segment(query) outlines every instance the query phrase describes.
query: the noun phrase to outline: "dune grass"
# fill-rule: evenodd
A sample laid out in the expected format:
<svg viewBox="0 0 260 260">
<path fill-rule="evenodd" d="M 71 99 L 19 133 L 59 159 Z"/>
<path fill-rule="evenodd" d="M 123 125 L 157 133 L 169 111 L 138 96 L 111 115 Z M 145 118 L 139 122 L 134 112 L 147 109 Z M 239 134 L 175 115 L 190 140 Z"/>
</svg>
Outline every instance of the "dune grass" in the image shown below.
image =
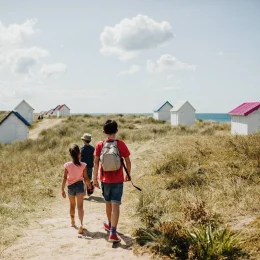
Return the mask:
<svg viewBox="0 0 260 260">
<path fill-rule="evenodd" d="M 259 223 L 260 207 L 260 195 L 259 191 L 260 177 L 260 134 L 245 136 L 230 136 L 227 131 L 229 126 L 212 123 L 198 122 L 193 128 L 181 127 L 175 131 L 184 131 L 175 136 L 168 135 L 158 143 L 158 149 L 152 165 L 143 169 L 144 173 L 141 180 L 143 191 L 136 205 L 137 216 L 140 220 L 141 227 L 136 230 L 135 234 L 138 244 L 144 248 L 158 254 L 166 255 L 174 259 L 258 259 L 259 241 L 256 237 L 259 232 L 256 227 Z M 170 227 L 167 231 L 160 231 L 161 224 Z M 259 221 L 249 227 L 250 219 L 255 219 Z M 211 131 L 205 131 L 205 129 L 214 129 Z M 214 138 L 208 133 L 215 134 Z M 168 235 L 172 238 L 166 239 Z M 250 240 L 251 234 L 254 234 Z"/>
<path fill-rule="evenodd" d="M 68 148 L 70 144 L 75 143 L 81 144 L 80 136 L 86 132 L 92 133 L 94 146 L 98 140 L 103 140 L 102 127 L 107 118 L 114 118 L 119 124 L 118 139 L 125 140 L 130 146 L 143 148 L 143 152 L 139 152 L 137 163 L 141 178 L 135 177 L 137 184 L 142 187 L 143 191 L 137 201 L 133 200 L 137 222 L 135 234 L 137 242 L 143 249 L 175 259 L 188 259 L 181 256 L 193 259 L 223 259 L 228 256 L 234 259 L 241 257 L 254 257 L 260 246 L 259 236 L 259 208 L 260 157 L 259 134 L 243 137 L 235 137 L 230 135 L 230 124 L 198 121 L 191 127 L 184 126 L 172 127 L 167 123 L 143 116 L 117 114 L 106 116 L 76 115 L 70 116 L 59 125 L 51 129 L 43 130 L 37 140 L 28 140 L 7 145 L 0 144 L 0 211 L 1 249 L 13 242 L 27 223 L 32 215 L 46 210 L 55 198 L 62 176 L 63 163 L 69 160 Z M 235 228 L 241 218 L 250 218 L 254 220 L 250 225 Z M 212 241 L 205 254 L 204 246 L 208 245 L 209 237 Z"/>
</svg>

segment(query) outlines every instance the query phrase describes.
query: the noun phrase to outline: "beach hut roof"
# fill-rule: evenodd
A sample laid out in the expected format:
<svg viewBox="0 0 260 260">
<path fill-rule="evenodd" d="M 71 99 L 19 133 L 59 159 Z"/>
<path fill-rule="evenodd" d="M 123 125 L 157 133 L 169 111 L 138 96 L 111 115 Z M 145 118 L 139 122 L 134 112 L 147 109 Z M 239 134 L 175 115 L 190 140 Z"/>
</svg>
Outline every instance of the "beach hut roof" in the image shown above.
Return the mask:
<svg viewBox="0 0 260 260">
<path fill-rule="evenodd" d="M 24 100 L 23 100 L 13 109 L 15 110 L 23 103 L 24 103 L 33 110 L 35 110 Z"/>
<path fill-rule="evenodd" d="M 250 114 L 259 108 L 260 108 L 260 102 L 244 102 L 244 103 L 235 108 L 228 113 L 228 114 L 233 115 L 241 115 L 246 116 Z"/>
<path fill-rule="evenodd" d="M 64 104 L 62 106 L 61 104 L 57 110 L 59 110 L 64 106 L 66 106 L 70 111 L 70 107 L 69 109 L 68 106 Z"/>
<path fill-rule="evenodd" d="M 172 108 L 173 106 L 170 102 L 166 101 L 166 102 L 161 103 L 154 108 L 154 112 L 156 112 L 160 111 L 161 108 L 168 103 Z"/>
<path fill-rule="evenodd" d="M 171 112 L 176 112 L 180 110 L 183 105 L 187 103 L 195 110 L 195 108 L 187 101 L 181 101 L 177 103 L 171 110 Z"/>
<path fill-rule="evenodd" d="M 61 106 L 59 105 L 57 106 L 53 109 L 51 110 L 51 114 L 52 114 L 57 110 L 59 110 L 57 109 Z"/>
<path fill-rule="evenodd" d="M 54 111 L 58 109 L 60 106 L 61 105 L 57 105 L 54 109 Z"/>
<path fill-rule="evenodd" d="M 30 126 L 29 122 L 19 113 L 18 112 L 13 110 L 14 111 L 12 111 L 0 122 L 0 126 L 11 114 L 13 114 L 25 124 L 25 125 Z"/>
</svg>

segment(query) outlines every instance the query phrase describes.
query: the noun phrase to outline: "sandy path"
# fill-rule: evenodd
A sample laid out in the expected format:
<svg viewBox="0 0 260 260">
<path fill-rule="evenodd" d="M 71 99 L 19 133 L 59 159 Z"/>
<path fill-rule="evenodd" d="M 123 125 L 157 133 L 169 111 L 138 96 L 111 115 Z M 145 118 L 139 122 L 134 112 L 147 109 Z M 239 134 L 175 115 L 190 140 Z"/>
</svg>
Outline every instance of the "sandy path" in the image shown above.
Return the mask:
<svg viewBox="0 0 260 260">
<path fill-rule="evenodd" d="M 51 128 L 57 125 L 62 122 L 62 119 L 60 118 L 50 119 L 44 118 L 44 119 L 36 124 L 35 128 L 29 131 L 29 139 L 37 139 L 39 135 L 40 132 L 45 129 Z"/>
<path fill-rule="evenodd" d="M 79 237 L 75 228 L 70 227 L 69 208 L 69 201 L 64 199 L 58 193 L 55 202 L 51 205 L 51 210 L 48 218 L 44 218 L 37 220 L 33 220 L 31 224 L 25 232 L 23 237 L 14 242 L 14 244 L 5 250 L 1 256 L 4 259 L 41 259 L 69 260 L 74 259 L 80 260 L 83 259 L 149 259 L 149 255 L 136 256 L 133 252 L 133 239 L 129 233 L 134 226 L 134 221 L 132 221 L 131 213 L 132 209 L 129 205 L 129 199 L 131 195 L 137 198 L 137 194 L 133 189 L 130 183 L 124 185 L 124 194 L 121 209 L 121 214 L 118 229 L 118 231 L 122 239 L 121 243 L 115 244 L 107 242 L 108 236 L 107 232 L 103 228 L 103 221 L 106 220 L 105 213 L 105 204 L 100 190 L 96 189 L 94 194 L 90 198 L 86 198 L 84 204 L 85 215 L 84 220 L 84 232 L 83 236 Z M 134 155 L 133 161 L 139 164 L 138 151 L 142 152 L 141 147 L 130 147 Z M 133 164 L 133 173 L 137 165 Z"/>
</svg>

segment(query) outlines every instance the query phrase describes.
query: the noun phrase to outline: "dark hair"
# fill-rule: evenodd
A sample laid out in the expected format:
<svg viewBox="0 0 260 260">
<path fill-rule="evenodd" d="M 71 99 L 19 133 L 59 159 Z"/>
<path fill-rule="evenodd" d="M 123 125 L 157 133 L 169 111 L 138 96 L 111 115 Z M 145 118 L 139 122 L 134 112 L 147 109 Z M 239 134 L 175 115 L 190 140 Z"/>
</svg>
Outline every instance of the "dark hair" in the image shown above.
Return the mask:
<svg viewBox="0 0 260 260">
<path fill-rule="evenodd" d="M 81 164 L 79 160 L 78 156 L 80 152 L 79 146 L 77 144 L 73 144 L 69 149 L 70 154 L 73 160 L 73 163 L 78 166 L 82 165 Z"/>
<path fill-rule="evenodd" d="M 103 129 L 105 133 L 111 135 L 111 134 L 115 134 L 117 132 L 118 128 L 118 126 L 115 120 L 107 120 L 105 124 L 104 125 Z"/>
</svg>

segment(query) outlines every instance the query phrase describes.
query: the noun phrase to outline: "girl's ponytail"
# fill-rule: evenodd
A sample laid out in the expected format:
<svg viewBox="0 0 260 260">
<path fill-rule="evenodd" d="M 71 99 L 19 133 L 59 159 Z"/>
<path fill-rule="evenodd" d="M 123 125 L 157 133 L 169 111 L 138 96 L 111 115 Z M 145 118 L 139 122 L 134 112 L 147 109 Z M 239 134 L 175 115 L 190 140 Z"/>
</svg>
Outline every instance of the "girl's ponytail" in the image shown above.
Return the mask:
<svg viewBox="0 0 260 260">
<path fill-rule="evenodd" d="M 82 165 L 81 164 L 79 160 L 79 156 L 80 150 L 78 145 L 77 144 L 73 144 L 69 149 L 70 154 L 73 160 L 73 163 L 78 166 Z"/>
</svg>

